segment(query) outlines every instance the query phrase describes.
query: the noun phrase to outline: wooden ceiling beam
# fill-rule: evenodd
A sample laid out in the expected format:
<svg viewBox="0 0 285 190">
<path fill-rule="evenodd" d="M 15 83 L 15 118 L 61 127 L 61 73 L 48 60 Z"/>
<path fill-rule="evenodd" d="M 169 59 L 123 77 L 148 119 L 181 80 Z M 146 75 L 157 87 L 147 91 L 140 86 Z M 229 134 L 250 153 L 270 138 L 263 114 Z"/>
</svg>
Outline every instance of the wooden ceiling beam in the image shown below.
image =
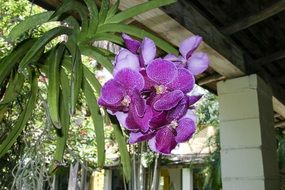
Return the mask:
<svg viewBox="0 0 285 190">
<path fill-rule="evenodd" d="M 262 57 L 256 60 L 254 60 L 254 65 L 255 63 L 258 67 L 259 66 L 271 63 L 271 62 L 279 60 L 285 58 L 285 49 L 284 49 L 282 50 L 281 50 L 270 55 Z"/>
<path fill-rule="evenodd" d="M 285 10 L 285 0 L 280 0 L 274 3 L 270 6 L 260 11 L 255 14 L 251 15 L 247 17 L 242 18 L 233 23 L 221 28 L 220 31 L 225 34 L 229 35 L 237 32 L 247 28 L 262 21 L 279 13 L 284 10 Z"/>
<path fill-rule="evenodd" d="M 197 82 L 197 84 L 202 86 L 203 85 L 208 84 L 214 82 L 216 82 L 226 79 L 226 77 L 219 74 L 213 74 L 213 75 L 199 79 Z"/>
</svg>

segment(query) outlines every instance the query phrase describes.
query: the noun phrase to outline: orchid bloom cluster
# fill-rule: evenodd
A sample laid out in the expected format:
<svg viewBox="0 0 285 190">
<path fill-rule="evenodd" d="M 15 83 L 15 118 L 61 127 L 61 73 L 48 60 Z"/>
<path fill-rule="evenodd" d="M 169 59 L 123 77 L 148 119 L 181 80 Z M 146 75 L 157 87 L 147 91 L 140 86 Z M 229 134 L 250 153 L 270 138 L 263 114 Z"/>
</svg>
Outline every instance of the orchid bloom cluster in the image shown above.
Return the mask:
<svg viewBox="0 0 285 190">
<path fill-rule="evenodd" d="M 195 82 L 194 76 L 199 74 L 206 70 L 209 64 L 209 60 L 207 54 L 200 52 L 194 52 L 198 47 L 202 40 L 201 36 L 193 36 L 185 40 L 180 44 L 179 51 L 181 55 L 177 56 L 169 54 L 162 58 L 156 58 L 156 47 L 154 42 L 150 39 L 145 37 L 142 42 L 136 40 L 125 34 L 122 35 L 126 48 L 121 50 L 115 57 L 113 73 L 114 78 L 106 82 L 102 88 L 100 97 L 98 103 L 106 108 L 108 112 L 116 116 L 121 125 L 129 132 L 129 143 L 131 144 L 143 141 L 148 141 L 149 148 L 156 152 L 164 154 L 170 154 L 177 144 L 189 140 L 195 131 L 196 125 L 196 117 L 192 110 L 194 109 L 193 104 L 199 100 L 202 96 L 190 96 L 188 95 L 193 89 Z"/>
</svg>

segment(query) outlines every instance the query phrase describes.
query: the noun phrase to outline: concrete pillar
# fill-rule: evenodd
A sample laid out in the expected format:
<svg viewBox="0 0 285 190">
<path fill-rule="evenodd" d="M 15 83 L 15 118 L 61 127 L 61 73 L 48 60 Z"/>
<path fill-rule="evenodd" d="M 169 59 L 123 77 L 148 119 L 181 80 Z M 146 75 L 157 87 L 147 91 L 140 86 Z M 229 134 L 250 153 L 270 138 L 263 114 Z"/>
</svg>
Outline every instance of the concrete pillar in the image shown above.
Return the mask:
<svg viewBox="0 0 285 190">
<path fill-rule="evenodd" d="M 182 190 L 193 190 L 193 173 L 192 169 L 188 168 L 183 168 L 182 171 Z"/>
<path fill-rule="evenodd" d="M 228 190 L 275 190 L 279 189 L 279 176 L 276 152 L 276 144 L 274 132 L 272 97 L 271 89 L 256 75 L 251 75 L 243 77 L 224 81 L 218 83 L 218 94 L 220 114 L 220 131 L 221 153 L 221 162 L 223 189 Z"/>
</svg>

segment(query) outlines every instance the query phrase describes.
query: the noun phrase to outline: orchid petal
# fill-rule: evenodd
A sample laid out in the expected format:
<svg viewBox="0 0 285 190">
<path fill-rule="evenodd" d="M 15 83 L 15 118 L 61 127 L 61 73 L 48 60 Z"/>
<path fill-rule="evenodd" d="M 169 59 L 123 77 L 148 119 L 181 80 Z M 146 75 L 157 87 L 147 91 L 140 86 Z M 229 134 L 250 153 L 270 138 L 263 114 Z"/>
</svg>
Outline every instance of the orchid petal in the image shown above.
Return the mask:
<svg viewBox="0 0 285 190">
<path fill-rule="evenodd" d="M 151 150 L 155 152 L 160 153 L 157 149 L 156 146 L 156 142 L 155 137 L 153 137 L 148 141 L 148 145 Z"/>
<path fill-rule="evenodd" d="M 138 56 L 134 54 L 128 50 L 126 49 L 122 49 L 118 54 L 115 59 L 115 66 L 113 71 L 113 75 L 116 75 L 119 71 L 123 69 L 128 68 L 130 69 L 138 72 L 140 70 L 140 66 Z"/>
<path fill-rule="evenodd" d="M 143 132 L 147 132 L 149 129 L 149 123 L 152 117 L 152 111 L 150 106 L 147 106 L 146 109 L 145 113 L 143 117 L 138 117 L 136 113 L 135 113 L 132 108 L 131 111 L 129 113 L 127 118 L 126 119 L 126 128 L 131 131 L 135 132 L 139 132 L 139 131 Z"/>
<path fill-rule="evenodd" d="M 144 133 L 138 132 L 131 132 L 129 137 L 129 141 L 127 141 L 131 144 L 132 144 L 148 140 L 152 138 L 154 138 L 152 137 L 156 134 L 153 132 Z"/>
<path fill-rule="evenodd" d="M 107 110 L 110 114 L 114 115 L 114 113 L 120 111 L 124 111 L 125 107 L 122 105 L 120 101 L 114 104 L 109 104 L 102 99 L 102 97 L 99 97 L 98 102 L 98 104 L 106 108 L 107 108 Z"/>
<path fill-rule="evenodd" d="M 136 114 L 140 117 L 144 117 L 143 116 L 145 112 L 146 106 L 146 101 L 141 97 L 140 92 L 136 89 L 134 89 L 132 99 L 135 109 Z"/>
<path fill-rule="evenodd" d="M 142 75 L 138 72 L 134 71 L 130 69 L 124 69 L 120 71 L 115 75 L 115 80 L 122 85 L 125 89 L 131 93 L 134 89 L 138 89 L 140 91 L 143 89 L 144 85 L 144 80 Z M 113 94 L 109 95 L 112 96 L 112 95 Z"/>
<path fill-rule="evenodd" d="M 169 111 L 167 115 L 167 120 L 169 121 L 178 120 L 183 117 L 186 113 L 189 107 L 189 103 L 188 98 L 186 95 L 183 99 L 181 99 L 177 106 L 176 106 L 170 110 Z"/>
<path fill-rule="evenodd" d="M 194 53 L 187 62 L 187 67 L 190 72 L 194 75 L 197 75 L 203 72 L 208 68 L 209 64 L 209 59 L 206 53 L 198 52 L 196 53 Z"/>
<path fill-rule="evenodd" d="M 167 114 L 164 112 L 156 112 L 156 115 L 154 112 L 153 116 L 154 115 L 152 118 L 150 122 L 150 126 L 153 130 L 154 128 L 154 130 L 166 125 L 167 123 L 168 125 L 168 120 L 166 118 Z"/>
<path fill-rule="evenodd" d="M 198 36 L 192 36 L 188 38 L 181 42 L 181 44 L 179 46 L 179 50 L 182 56 L 186 59 L 188 59 L 192 54 L 198 47 L 202 41 L 202 37 Z"/>
<path fill-rule="evenodd" d="M 151 90 L 151 89 L 156 83 L 149 78 L 146 73 L 146 70 L 141 70 L 140 72 L 144 79 L 145 83 L 144 84 L 144 88 L 143 89 L 147 91 Z"/>
<path fill-rule="evenodd" d="M 187 141 L 191 138 L 195 131 L 196 127 L 194 121 L 190 119 L 186 118 L 179 120 L 178 125 L 178 127 L 176 129 L 177 135 L 175 137 L 176 142 L 180 143 L 183 142 Z"/>
<path fill-rule="evenodd" d="M 146 65 L 155 58 L 156 54 L 156 46 L 154 42 L 149 38 L 145 37 L 142 42 L 140 49 L 140 59 L 142 62 L 142 66 L 145 66 Z"/>
<path fill-rule="evenodd" d="M 159 130 L 155 136 L 155 146 L 158 151 L 165 154 L 170 154 L 172 150 L 176 147 L 177 144 L 175 140 L 175 135 L 173 131 L 174 130 L 169 127 L 163 127 L 163 128 Z"/>
<path fill-rule="evenodd" d="M 195 84 L 195 80 L 194 76 L 186 69 L 182 68 L 180 69 L 178 69 L 178 74 L 176 78 L 170 83 L 166 86 L 169 88 L 173 90 L 180 90 L 185 93 L 186 93 L 190 92 L 193 88 Z"/>
<path fill-rule="evenodd" d="M 121 112 L 116 112 L 115 115 L 117 119 L 121 125 L 121 126 L 126 127 L 126 119 L 128 115 L 127 113 Z"/>
<path fill-rule="evenodd" d="M 101 90 L 101 96 L 102 100 L 108 104 L 113 105 L 111 104 L 115 104 L 121 101 L 123 98 L 125 94 L 125 92 L 123 86 L 115 80 L 114 79 L 110 79 L 112 80 L 107 81 L 104 85 Z"/>
<path fill-rule="evenodd" d="M 187 118 L 193 120 L 195 124 L 196 123 L 197 125 L 198 119 L 196 115 L 192 110 L 188 109 L 186 113 L 183 117 L 183 118 Z"/>
<path fill-rule="evenodd" d="M 126 34 L 122 34 L 122 37 L 127 48 L 129 50 L 133 53 L 136 54 L 139 47 L 140 47 L 141 43 L 139 41 L 132 38 Z"/>
<path fill-rule="evenodd" d="M 159 84 L 165 84 L 169 83 L 177 76 L 178 72 L 176 67 L 174 64 L 174 63 L 161 59 L 156 59 L 149 63 L 149 64 L 146 69 L 147 76 L 152 80 L 158 83 Z"/>
<path fill-rule="evenodd" d="M 179 90 L 177 90 L 170 92 L 166 93 L 159 99 L 155 102 L 153 106 L 155 110 L 159 111 L 168 110 L 169 110 L 176 106 L 179 102 L 184 96 L 183 92 Z"/>
<path fill-rule="evenodd" d="M 200 100 L 203 95 L 197 95 L 193 96 L 188 96 L 189 104 L 189 106 L 194 104 L 198 101 Z"/>
</svg>

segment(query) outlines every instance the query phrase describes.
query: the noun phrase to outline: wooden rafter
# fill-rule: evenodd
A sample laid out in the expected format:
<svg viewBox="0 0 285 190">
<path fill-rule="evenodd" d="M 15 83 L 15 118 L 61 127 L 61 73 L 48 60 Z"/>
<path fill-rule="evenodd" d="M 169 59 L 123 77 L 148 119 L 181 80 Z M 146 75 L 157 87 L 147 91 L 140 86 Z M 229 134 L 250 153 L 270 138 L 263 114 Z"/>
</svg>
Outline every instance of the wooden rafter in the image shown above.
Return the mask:
<svg viewBox="0 0 285 190">
<path fill-rule="evenodd" d="M 198 86 L 199 85 L 203 85 L 208 84 L 214 82 L 216 82 L 226 79 L 226 77 L 219 74 L 213 74 L 213 75 L 202 78 L 197 81 Z"/>
<path fill-rule="evenodd" d="M 271 62 L 279 60 L 283 58 L 285 58 L 285 49 L 284 49 L 282 50 L 281 50 L 270 55 L 263 57 L 260 58 L 254 61 L 254 64 L 258 65 L 262 65 L 271 63 Z"/>
<path fill-rule="evenodd" d="M 272 16 L 277 14 L 282 11 L 285 10 L 285 0 L 280 0 L 275 3 L 274 2 L 271 6 L 264 9 L 257 13 L 244 18 L 242 18 L 231 24 L 220 29 L 224 34 L 228 34 L 229 35 L 237 32 L 247 28 L 268 18 Z"/>
</svg>

